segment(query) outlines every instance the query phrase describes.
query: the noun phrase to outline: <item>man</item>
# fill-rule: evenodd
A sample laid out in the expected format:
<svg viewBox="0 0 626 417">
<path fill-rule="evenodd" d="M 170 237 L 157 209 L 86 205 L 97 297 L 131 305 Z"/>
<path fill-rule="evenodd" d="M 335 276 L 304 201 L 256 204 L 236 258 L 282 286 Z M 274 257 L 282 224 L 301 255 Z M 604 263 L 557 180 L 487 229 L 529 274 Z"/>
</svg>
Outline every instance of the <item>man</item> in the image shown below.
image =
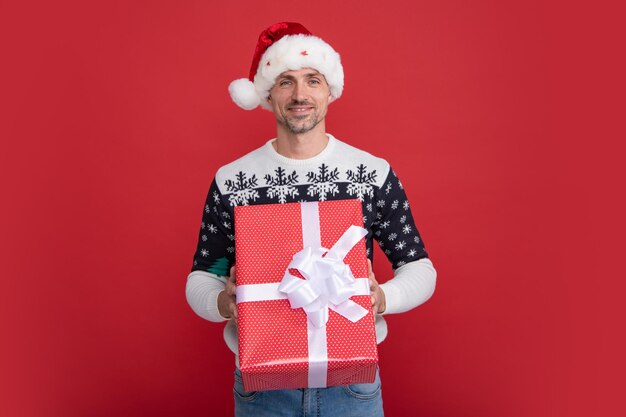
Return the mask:
<svg viewBox="0 0 626 417">
<path fill-rule="evenodd" d="M 194 312 L 208 320 L 218 322 L 228 320 L 224 333 L 226 343 L 236 356 L 235 386 L 234 390 L 236 415 L 274 416 L 327 415 L 383 416 L 379 375 L 373 383 L 338 387 L 250 392 L 243 391 L 238 365 L 234 227 L 234 206 L 241 205 L 348 199 L 359 199 L 362 203 L 364 226 L 367 230 L 366 249 L 369 260 L 373 257 L 372 239 L 376 239 L 393 266 L 395 277 L 379 285 L 370 269 L 372 307 L 375 313 L 377 344 L 386 338 L 387 328 L 383 315 L 403 312 L 422 304 L 433 294 L 436 274 L 416 227 L 402 184 L 387 162 L 336 139 L 324 129 L 329 104 L 340 97 L 343 89 L 343 70 L 339 56 L 332 47 L 297 23 L 282 22 L 271 26 L 260 34 L 249 78 L 234 81 L 229 88 L 233 102 L 250 111 L 259 105 L 273 112 L 276 119 L 277 135 L 260 148 L 219 169 L 210 187 L 205 206 L 197 249 L 187 283 L 187 299 Z"/>
</svg>

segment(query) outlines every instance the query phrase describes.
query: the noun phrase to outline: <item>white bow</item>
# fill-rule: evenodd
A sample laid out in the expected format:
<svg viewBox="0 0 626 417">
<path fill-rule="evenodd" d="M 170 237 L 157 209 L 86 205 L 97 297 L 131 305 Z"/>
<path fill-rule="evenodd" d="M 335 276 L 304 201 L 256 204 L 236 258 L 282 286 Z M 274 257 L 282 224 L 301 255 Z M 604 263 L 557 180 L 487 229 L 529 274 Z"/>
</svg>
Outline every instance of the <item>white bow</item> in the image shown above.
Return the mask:
<svg viewBox="0 0 626 417">
<path fill-rule="evenodd" d="M 367 280 L 355 279 L 348 265 L 342 261 L 355 244 L 368 233 L 365 228 L 351 225 L 330 250 L 321 247 L 315 248 L 307 247 L 294 255 L 277 290 L 286 293 L 292 308 L 303 308 L 310 322 L 317 328 L 324 327 L 328 320 L 330 308 L 355 323 L 368 314 L 368 310 L 350 300 L 354 294 L 363 294 L 363 283 L 367 288 L 365 294 L 369 294 L 369 286 Z M 291 274 L 288 269 L 296 269 L 305 279 L 300 278 Z"/>
</svg>

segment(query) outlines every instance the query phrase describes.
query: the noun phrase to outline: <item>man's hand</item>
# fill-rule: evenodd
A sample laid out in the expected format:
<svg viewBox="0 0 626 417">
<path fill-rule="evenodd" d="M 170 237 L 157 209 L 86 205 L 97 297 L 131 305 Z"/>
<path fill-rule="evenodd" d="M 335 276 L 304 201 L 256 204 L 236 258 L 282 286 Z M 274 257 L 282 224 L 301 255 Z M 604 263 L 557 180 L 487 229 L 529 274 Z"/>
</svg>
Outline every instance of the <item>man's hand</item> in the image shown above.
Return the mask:
<svg viewBox="0 0 626 417">
<path fill-rule="evenodd" d="M 383 291 L 380 287 L 375 278 L 372 267 L 371 261 L 368 258 L 368 269 L 369 275 L 372 305 L 372 308 L 375 314 L 380 314 L 384 312 L 386 308 L 386 304 L 385 295 Z"/>
<path fill-rule="evenodd" d="M 235 266 L 233 265 L 230 270 L 230 275 L 226 284 L 225 290 L 219 293 L 217 302 L 218 306 L 218 310 L 221 316 L 228 319 L 232 318 L 237 319 L 236 290 L 236 285 Z"/>
</svg>

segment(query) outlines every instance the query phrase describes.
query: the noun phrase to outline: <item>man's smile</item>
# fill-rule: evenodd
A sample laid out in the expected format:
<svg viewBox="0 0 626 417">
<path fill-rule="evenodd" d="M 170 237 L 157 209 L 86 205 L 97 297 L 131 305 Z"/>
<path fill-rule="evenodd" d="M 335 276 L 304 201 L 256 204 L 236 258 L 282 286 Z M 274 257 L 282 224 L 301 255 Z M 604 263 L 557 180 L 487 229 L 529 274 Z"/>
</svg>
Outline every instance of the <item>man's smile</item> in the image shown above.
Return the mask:
<svg viewBox="0 0 626 417">
<path fill-rule="evenodd" d="M 297 113 L 303 113 L 312 110 L 314 107 L 310 105 L 296 105 L 294 106 L 290 106 L 286 109 L 289 111 Z"/>
</svg>

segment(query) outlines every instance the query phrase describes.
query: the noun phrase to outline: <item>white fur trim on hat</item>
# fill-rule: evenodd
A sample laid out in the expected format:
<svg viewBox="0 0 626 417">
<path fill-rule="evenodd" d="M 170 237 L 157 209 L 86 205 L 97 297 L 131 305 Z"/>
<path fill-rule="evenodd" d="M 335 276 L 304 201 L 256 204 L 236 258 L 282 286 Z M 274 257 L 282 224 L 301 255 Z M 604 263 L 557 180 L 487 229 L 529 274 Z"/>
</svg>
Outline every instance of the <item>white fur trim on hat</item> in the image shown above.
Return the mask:
<svg viewBox="0 0 626 417">
<path fill-rule="evenodd" d="M 344 84 L 344 75 L 339 54 L 328 44 L 320 38 L 310 35 L 298 34 L 285 36 L 267 48 L 260 61 L 253 83 L 246 79 L 237 80 L 232 82 L 229 87 L 231 97 L 236 104 L 245 110 L 251 110 L 260 104 L 263 108 L 271 110 L 271 106 L 267 99 L 277 77 L 285 71 L 311 68 L 320 72 L 325 78 L 330 88 L 333 101 L 341 96 Z M 250 87 L 254 86 L 254 94 Z"/>
<path fill-rule="evenodd" d="M 228 89 L 232 99 L 238 106 L 246 110 L 251 110 L 257 107 L 260 103 L 260 97 L 257 92 L 253 83 L 248 78 L 242 78 L 231 82 Z"/>
</svg>

